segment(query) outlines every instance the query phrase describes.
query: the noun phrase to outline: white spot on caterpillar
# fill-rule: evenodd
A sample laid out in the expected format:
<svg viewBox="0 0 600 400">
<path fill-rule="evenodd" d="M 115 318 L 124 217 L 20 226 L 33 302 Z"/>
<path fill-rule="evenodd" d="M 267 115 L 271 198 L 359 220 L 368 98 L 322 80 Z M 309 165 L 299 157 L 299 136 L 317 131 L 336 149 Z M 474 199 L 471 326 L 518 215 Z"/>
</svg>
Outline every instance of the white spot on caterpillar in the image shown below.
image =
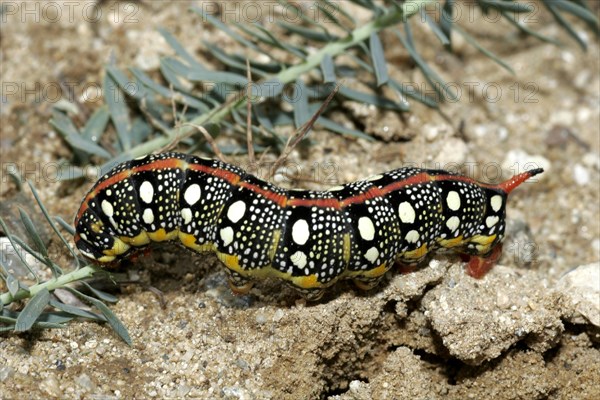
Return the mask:
<svg viewBox="0 0 600 400">
<path fill-rule="evenodd" d="M 290 259 L 294 265 L 300 268 L 304 268 L 306 266 L 307 262 L 307 257 L 305 253 L 301 251 L 298 251 L 291 255 Z"/>
<path fill-rule="evenodd" d="M 455 191 L 450 191 L 448 194 L 446 199 L 448 207 L 452 210 L 455 211 L 459 209 L 461 204 L 461 200 L 459 194 Z"/>
<path fill-rule="evenodd" d="M 502 206 L 503 201 L 501 196 L 499 195 L 494 195 L 491 199 L 491 203 L 492 209 L 496 212 L 498 212 Z"/>
<path fill-rule="evenodd" d="M 85 241 L 87 241 L 87 235 L 85 233 L 81 233 L 80 236 L 80 238 L 84 240 Z"/>
<path fill-rule="evenodd" d="M 499 220 L 499 217 L 497 216 L 490 216 L 486 218 L 486 224 L 488 228 L 490 228 L 496 224 Z"/>
<path fill-rule="evenodd" d="M 398 209 L 400 220 L 404 223 L 413 223 L 415 219 L 415 211 L 411 204 L 408 202 L 401 202 Z"/>
<path fill-rule="evenodd" d="M 232 228 L 231 227 L 227 227 L 220 230 L 220 236 L 223 242 L 223 246 L 227 246 L 232 243 L 234 237 L 234 233 Z"/>
<path fill-rule="evenodd" d="M 310 235 L 309 228 L 307 221 L 302 218 L 294 223 L 292 230 L 292 240 L 299 245 L 304 245 L 308 240 Z"/>
<path fill-rule="evenodd" d="M 187 203 L 191 206 L 195 204 L 200 198 L 201 194 L 201 190 L 199 185 L 197 184 L 191 184 L 186 190 L 184 194 L 184 198 Z"/>
<path fill-rule="evenodd" d="M 114 210 L 112 204 L 106 200 L 103 200 L 101 204 L 101 207 L 104 214 L 109 218 L 113 216 L 114 212 Z"/>
<path fill-rule="evenodd" d="M 344 186 L 334 186 L 330 188 L 326 191 L 331 191 L 329 192 L 336 191 L 340 191 L 344 189 Z"/>
<path fill-rule="evenodd" d="M 416 230 L 412 230 L 408 232 L 405 237 L 406 241 L 410 243 L 415 243 L 419 240 L 420 236 L 418 232 Z"/>
<path fill-rule="evenodd" d="M 233 223 L 237 223 L 244 215 L 246 210 L 246 205 L 243 200 L 238 200 L 230 206 L 227 212 L 227 216 Z"/>
<path fill-rule="evenodd" d="M 190 209 L 191 208 L 185 208 L 181 210 L 181 215 L 186 225 L 190 223 L 192 219 L 192 213 Z"/>
<path fill-rule="evenodd" d="M 358 221 L 358 228 L 360 236 L 365 240 L 369 241 L 373 240 L 375 232 L 375 229 L 373 223 L 369 217 L 361 217 Z"/>
<path fill-rule="evenodd" d="M 91 253 L 81 249 L 78 250 L 85 256 L 91 259 L 96 259 L 96 257 Z"/>
<path fill-rule="evenodd" d="M 364 255 L 365 258 L 372 263 L 376 263 L 375 262 L 379 256 L 379 252 L 377 248 L 375 247 L 371 247 Z"/>
<path fill-rule="evenodd" d="M 153 212 L 151 208 L 146 208 L 143 212 L 142 217 L 143 221 L 147 224 L 152 224 L 154 221 L 154 216 Z"/>
<path fill-rule="evenodd" d="M 460 223 L 460 219 L 456 216 L 452 216 L 446 221 L 446 225 L 450 231 L 455 231 L 458 227 Z"/>
<path fill-rule="evenodd" d="M 152 184 L 148 181 L 145 181 L 141 184 L 139 192 L 140 197 L 145 203 L 150 204 L 152 201 L 154 193 L 154 189 Z"/>
</svg>

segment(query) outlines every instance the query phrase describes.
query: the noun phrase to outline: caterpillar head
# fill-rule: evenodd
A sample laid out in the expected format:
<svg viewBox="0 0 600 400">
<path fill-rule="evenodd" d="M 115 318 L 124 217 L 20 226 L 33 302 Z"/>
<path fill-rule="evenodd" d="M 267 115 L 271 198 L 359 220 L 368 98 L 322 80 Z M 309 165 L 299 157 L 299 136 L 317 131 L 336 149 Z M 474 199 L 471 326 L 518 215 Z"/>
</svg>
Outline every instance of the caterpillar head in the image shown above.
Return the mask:
<svg viewBox="0 0 600 400">
<path fill-rule="evenodd" d="M 130 246 L 111 234 L 103 221 L 97 217 L 91 208 L 86 208 L 76 219 L 75 223 L 76 233 L 74 237 L 76 246 L 82 255 L 89 260 L 95 263 L 107 264 L 115 261 L 118 256 L 128 252 Z"/>
<path fill-rule="evenodd" d="M 506 181 L 494 186 L 484 187 L 486 205 L 484 209 L 484 213 L 481 218 L 478 231 L 474 236 L 470 238 L 467 247 L 469 253 L 484 256 L 488 254 L 501 243 L 504 237 L 506 209 L 506 204 L 509 194 L 517 187 L 531 177 L 543 172 L 543 169 L 534 169 L 517 175 Z"/>
</svg>

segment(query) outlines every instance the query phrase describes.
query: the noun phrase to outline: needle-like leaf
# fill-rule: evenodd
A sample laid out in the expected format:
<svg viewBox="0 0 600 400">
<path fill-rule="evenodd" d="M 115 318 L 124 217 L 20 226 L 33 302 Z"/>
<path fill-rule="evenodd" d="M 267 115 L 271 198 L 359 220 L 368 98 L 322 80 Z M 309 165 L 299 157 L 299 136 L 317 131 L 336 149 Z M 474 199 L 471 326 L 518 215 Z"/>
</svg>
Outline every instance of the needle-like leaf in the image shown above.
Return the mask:
<svg viewBox="0 0 600 400">
<path fill-rule="evenodd" d="M 42 313 L 48 304 L 50 297 L 49 291 L 44 288 L 37 293 L 33 298 L 29 300 L 23 310 L 19 314 L 16 320 L 15 331 L 20 332 L 26 331 L 30 329 Z"/>
</svg>

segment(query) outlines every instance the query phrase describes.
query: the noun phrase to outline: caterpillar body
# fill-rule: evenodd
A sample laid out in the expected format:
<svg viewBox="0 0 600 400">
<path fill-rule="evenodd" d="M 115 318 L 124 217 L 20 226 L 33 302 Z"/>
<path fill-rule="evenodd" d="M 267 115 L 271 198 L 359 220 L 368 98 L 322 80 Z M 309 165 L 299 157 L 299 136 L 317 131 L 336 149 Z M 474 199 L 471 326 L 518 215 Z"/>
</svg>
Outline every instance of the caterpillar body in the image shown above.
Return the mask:
<svg viewBox="0 0 600 400">
<path fill-rule="evenodd" d="M 117 262 L 149 243 L 178 239 L 186 247 L 199 253 L 214 252 L 227 269 L 232 289 L 238 292 L 247 292 L 256 278 L 273 277 L 285 280 L 310 299 L 318 299 L 326 288 L 341 279 L 352 279 L 363 289 L 371 289 L 396 262 L 414 265 L 436 248 L 452 248 L 471 257 L 469 266 L 471 275 L 482 275 L 497 258 L 504 233 L 507 196 L 515 187 L 543 170 L 537 169 L 524 172 L 498 185 L 483 184 L 467 177 L 441 170 L 402 168 L 324 191 L 286 190 L 248 174 L 238 167 L 220 161 L 172 152 L 145 156 L 116 166 L 96 183 L 85 197 L 75 218 L 75 243 L 82 254 L 100 264 Z"/>
</svg>

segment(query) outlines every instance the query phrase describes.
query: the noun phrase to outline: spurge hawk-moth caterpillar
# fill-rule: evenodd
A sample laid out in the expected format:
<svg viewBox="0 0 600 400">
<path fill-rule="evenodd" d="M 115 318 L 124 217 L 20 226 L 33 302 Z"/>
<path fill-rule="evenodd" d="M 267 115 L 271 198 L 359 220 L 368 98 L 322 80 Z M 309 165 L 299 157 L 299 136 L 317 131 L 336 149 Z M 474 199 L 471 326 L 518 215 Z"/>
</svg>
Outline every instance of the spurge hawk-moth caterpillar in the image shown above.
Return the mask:
<svg viewBox="0 0 600 400">
<path fill-rule="evenodd" d="M 401 168 L 355 182 L 321 191 L 283 189 L 248 174 L 239 168 L 224 162 L 171 152 L 151 155 L 128 161 L 116 166 L 96 183 L 85 197 L 75 219 L 75 242 L 82 254 L 98 263 L 114 263 L 149 243 L 178 239 L 184 246 L 197 252 L 214 252 L 227 268 L 232 288 L 239 293 L 249 290 L 255 278 L 274 277 L 287 281 L 310 299 L 318 299 L 325 288 L 342 279 L 352 279 L 363 289 L 373 288 L 395 262 L 414 265 L 436 248 L 451 248 L 470 257 L 468 273 L 480 277 L 498 258 L 504 233 L 507 196 L 516 186 L 544 170 L 536 169 L 525 172 L 497 185 L 484 184 L 467 177 L 441 170 Z"/>
</svg>

